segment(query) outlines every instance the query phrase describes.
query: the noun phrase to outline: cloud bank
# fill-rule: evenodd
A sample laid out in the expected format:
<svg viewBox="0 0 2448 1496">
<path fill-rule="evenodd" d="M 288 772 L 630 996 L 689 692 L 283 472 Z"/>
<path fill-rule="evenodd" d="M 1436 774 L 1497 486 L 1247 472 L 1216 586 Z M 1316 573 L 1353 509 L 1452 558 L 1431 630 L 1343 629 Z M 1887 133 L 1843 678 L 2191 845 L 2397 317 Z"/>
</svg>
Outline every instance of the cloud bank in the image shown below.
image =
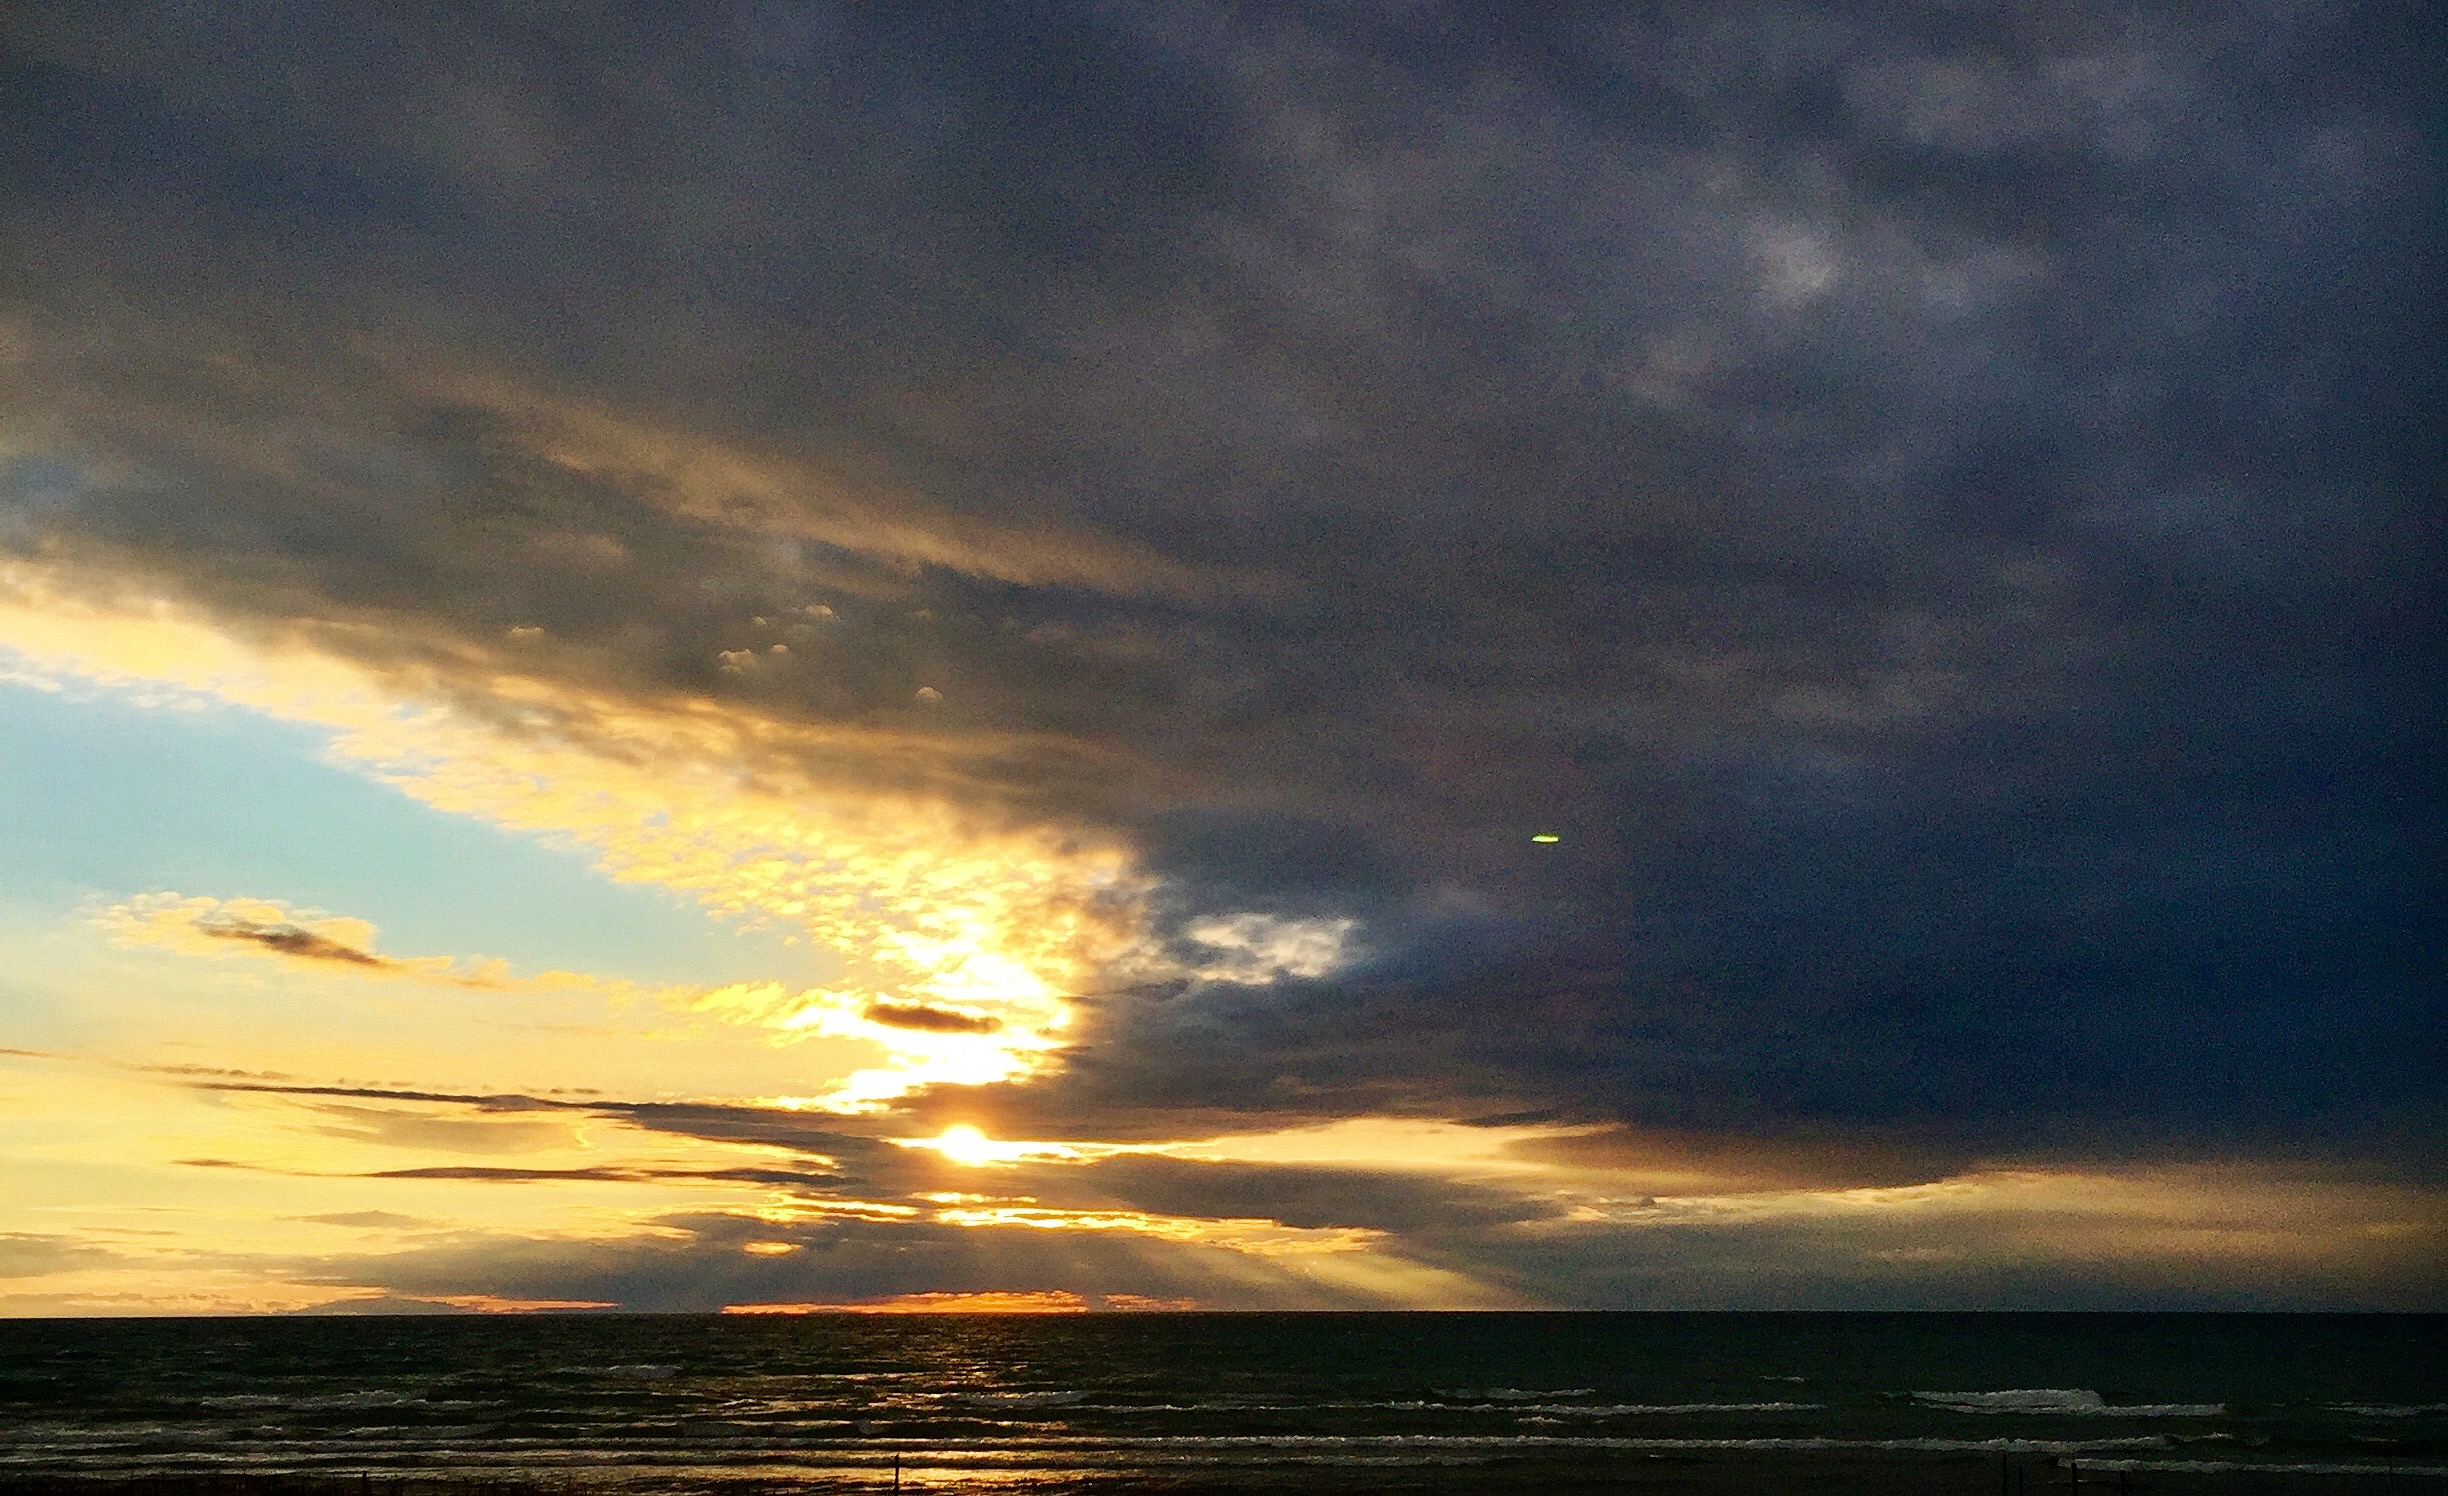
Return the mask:
<svg viewBox="0 0 2448 1496">
<path fill-rule="evenodd" d="M 2436 938 L 2439 504 L 2439 21 L 2393 4 L 1967 12 L 1958 7 L 1242 6 L 607 7 L 552 22 L 486 8 L 448 26 L 365 7 L 28 8 L 11 14 L 0 298 L 0 643 L 12 678 L 228 703 L 328 733 L 332 756 L 428 805 L 502 826 L 830 952 L 837 978 L 697 987 L 674 1010 L 803 1046 L 809 1075 L 787 1095 L 638 1096 L 620 1123 L 720 1147 L 812 1126 L 866 1139 L 883 1213 L 733 1244 L 735 1200 L 629 1240 L 488 1265 L 501 1244 L 423 1247 L 347 1283 L 403 1293 L 723 1308 L 1005 1293 L 1237 1302 L 1672 1303 L 2044 1300 L 2438 1302 L 2406 1244 L 2436 1238 L 2442 1039 Z M 116 938 L 363 975 L 410 974 L 360 920 L 107 890 Z M 958 1127 L 1091 1151 L 1007 1164 L 1026 1188 L 911 1206 L 944 1152 L 882 1147 Z M 1127 1150 L 1381 1124 L 1429 1167 Z M 2241 1200 L 2296 1193 L 2358 1244 L 2318 1263 Z M 1329 1242 L 1345 1276 L 1251 1276 L 1261 1243 Z"/>
</svg>

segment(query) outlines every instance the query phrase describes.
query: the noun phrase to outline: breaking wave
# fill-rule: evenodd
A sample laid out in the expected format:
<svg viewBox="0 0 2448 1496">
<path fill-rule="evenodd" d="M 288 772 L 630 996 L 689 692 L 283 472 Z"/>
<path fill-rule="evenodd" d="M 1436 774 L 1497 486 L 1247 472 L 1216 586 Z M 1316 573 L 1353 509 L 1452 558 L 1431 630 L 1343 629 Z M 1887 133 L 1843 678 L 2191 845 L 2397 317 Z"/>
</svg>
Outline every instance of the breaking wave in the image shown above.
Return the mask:
<svg viewBox="0 0 2448 1496">
<path fill-rule="evenodd" d="M 2098 1392 L 2086 1389 L 2011 1389 L 1982 1392 L 1913 1391 L 1910 1396 L 1923 1405 L 1960 1413 L 2202 1418 L 2222 1416 L 2227 1412 L 2226 1404 L 2108 1404 Z"/>
</svg>

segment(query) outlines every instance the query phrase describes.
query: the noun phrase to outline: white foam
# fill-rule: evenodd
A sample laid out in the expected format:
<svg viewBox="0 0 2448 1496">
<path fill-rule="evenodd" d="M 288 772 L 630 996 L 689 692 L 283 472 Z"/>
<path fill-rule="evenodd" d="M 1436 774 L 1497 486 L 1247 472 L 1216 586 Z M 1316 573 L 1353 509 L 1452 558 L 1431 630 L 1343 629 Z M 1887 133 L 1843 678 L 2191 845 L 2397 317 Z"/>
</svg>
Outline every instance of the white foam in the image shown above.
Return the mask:
<svg viewBox="0 0 2448 1496">
<path fill-rule="evenodd" d="M 1511 1410 L 1516 1411 L 1600 1418 L 1632 1416 L 1816 1411 L 1823 1408 L 1824 1404 L 1789 1401 L 1764 1401 L 1733 1403 L 1626 1404 L 1610 1405 L 1580 1404 L 1542 1405 Z"/>
<path fill-rule="evenodd" d="M 1824 1403 L 1784 1401 L 1652 1404 L 1527 1403 L 1514 1402 L 1434 1403 L 1416 1400 L 1351 1401 L 1304 1404 L 1264 1402 L 1214 1401 L 1195 1403 L 1077 1404 L 1077 1412 L 1130 1414 L 1195 1412 L 1270 1413 L 1304 1413 L 1320 1411 L 1379 1411 L 1453 1413 L 1471 1412 L 1592 1418 L 1631 1416 L 1820 1411 Z"/>
<path fill-rule="evenodd" d="M 462 1410 L 501 1405 L 464 1400 L 433 1400 L 414 1395 L 382 1390 L 302 1397 L 286 1397 L 269 1394 L 241 1394 L 201 1398 L 197 1405 L 224 1411 L 254 1410 L 313 1411 L 338 1411 L 383 1408 L 421 1408 L 431 1410 Z"/>
<path fill-rule="evenodd" d="M 1926 1405 L 1956 1412 L 1988 1414 L 2042 1414 L 2129 1417 L 2214 1417 L 2226 1414 L 2226 1404 L 2144 1404 L 2110 1405 L 2095 1391 L 2084 1389 L 2010 1389 L 1984 1392 L 1947 1392 L 1915 1391 L 1909 1395 Z"/>
<path fill-rule="evenodd" d="M 971 1405 L 999 1409 L 1022 1409 L 1065 1406 L 1082 1402 L 1089 1395 L 1086 1391 L 1058 1390 L 1030 1392 L 968 1392 L 956 1394 L 957 1400 Z"/>
<path fill-rule="evenodd" d="M 1098 1448 L 1345 1449 L 1445 1448 L 1496 1451 L 1512 1449 L 1561 1449 L 1655 1451 L 1818 1451 L 1845 1450 L 2056 1454 L 2070 1456 L 2105 1450 L 2165 1450 L 2172 1446 L 2165 1436 L 2128 1436 L 2082 1440 L 1999 1438 L 1974 1440 L 1935 1438 L 1869 1440 L 1822 1437 L 1632 1437 L 1513 1434 L 1474 1435 L 1409 1433 L 1355 1435 L 1297 1434 L 1102 1436 L 1057 1435 L 1012 1442 L 1040 1448 L 1094 1449 Z"/>
<path fill-rule="evenodd" d="M 2311 1463 L 2299 1464 L 2208 1461 L 2124 1459 L 2085 1459 L 2077 1462 L 2084 1471 L 2150 1471 L 2205 1474 L 2256 1473 L 2318 1475 L 2396 1475 L 2437 1477 L 2448 1476 L 2448 1465 L 2390 1465 L 2347 1463 Z"/>
<path fill-rule="evenodd" d="M 2344 1412 L 2368 1417 L 2405 1418 L 2448 1412 L 2448 1403 L 2439 1403 L 2412 1405 L 2400 1404 L 2372 1404 L 2340 1403 L 2327 1405 L 2331 1411 Z"/>
</svg>

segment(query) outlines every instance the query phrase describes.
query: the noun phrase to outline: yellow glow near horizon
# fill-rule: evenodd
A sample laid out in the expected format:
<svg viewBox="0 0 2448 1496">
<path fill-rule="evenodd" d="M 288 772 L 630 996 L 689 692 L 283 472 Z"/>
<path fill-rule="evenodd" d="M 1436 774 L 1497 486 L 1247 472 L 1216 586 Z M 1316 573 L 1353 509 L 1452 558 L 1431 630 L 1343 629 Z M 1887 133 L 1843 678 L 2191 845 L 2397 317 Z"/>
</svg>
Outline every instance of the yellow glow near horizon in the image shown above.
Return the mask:
<svg viewBox="0 0 2448 1496">
<path fill-rule="evenodd" d="M 1248 1256 L 1285 1257 L 1365 1252 L 1383 1243 L 1386 1233 L 1366 1227 L 1293 1227 L 1271 1218 L 1182 1216 L 1130 1210 L 1074 1210 L 1015 1203 L 1002 1205 L 945 1207 L 932 1217 L 942 1223 L 967 1227 L 1021 1227 L 1040 1231 L 1125 1232 L 1174 1242 L 1218 1247 Z"/>
<path fill-rule="evenodd" d="M 1022 1291 L 918 1292 L 875 1299 L 840 1302 L 745 1303 L 725 1305 L 720 1312 L 726 1315 L 794 1316 L 839 1313 L 877 1314 L 984 1313 L 1016 1314 L 1087 1313 L 1091 1307 L 1080 1294 L 1059 1290 Z M 1130 1295 L 1107 1296 L 1107 1303 L 1126 1308 L 1192 1308 L 1189 1301 L 1157 1301 Z"/>
</svg>

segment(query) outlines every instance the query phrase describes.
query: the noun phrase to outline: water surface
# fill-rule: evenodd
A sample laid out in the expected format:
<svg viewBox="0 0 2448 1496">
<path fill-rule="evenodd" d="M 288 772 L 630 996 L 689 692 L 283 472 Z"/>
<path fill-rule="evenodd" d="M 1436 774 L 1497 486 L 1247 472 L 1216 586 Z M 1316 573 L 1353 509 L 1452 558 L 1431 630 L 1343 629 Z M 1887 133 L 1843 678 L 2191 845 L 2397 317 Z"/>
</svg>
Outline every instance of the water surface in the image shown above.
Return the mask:
<svg viewBox="0 0 2448 1496">
<path fill-rule="evenodd" d="M 2448 1318 L 2433 1316 L 1649 1314 L 1116 1314 L 1083 1316 L 545 1316 L 505 1318 L 0 1321 L 0 1475 L 290 1472 L 522 1476 L 636 1491 L 712 1491 L 755 1481 L 872 1489 L 898 1464 L 911 1487 L 1048 1491 L 1126 1477 L 1243 1487 L 1489 1489 L 1633 1478 L 1667 1463 L 1756 1455 L 1806 1463 L 1921 1456 L 2149 1472 L 2291 1470 L 2393 1492 L 2437 1489 L 2448 1469 Z"/>
</svg>

